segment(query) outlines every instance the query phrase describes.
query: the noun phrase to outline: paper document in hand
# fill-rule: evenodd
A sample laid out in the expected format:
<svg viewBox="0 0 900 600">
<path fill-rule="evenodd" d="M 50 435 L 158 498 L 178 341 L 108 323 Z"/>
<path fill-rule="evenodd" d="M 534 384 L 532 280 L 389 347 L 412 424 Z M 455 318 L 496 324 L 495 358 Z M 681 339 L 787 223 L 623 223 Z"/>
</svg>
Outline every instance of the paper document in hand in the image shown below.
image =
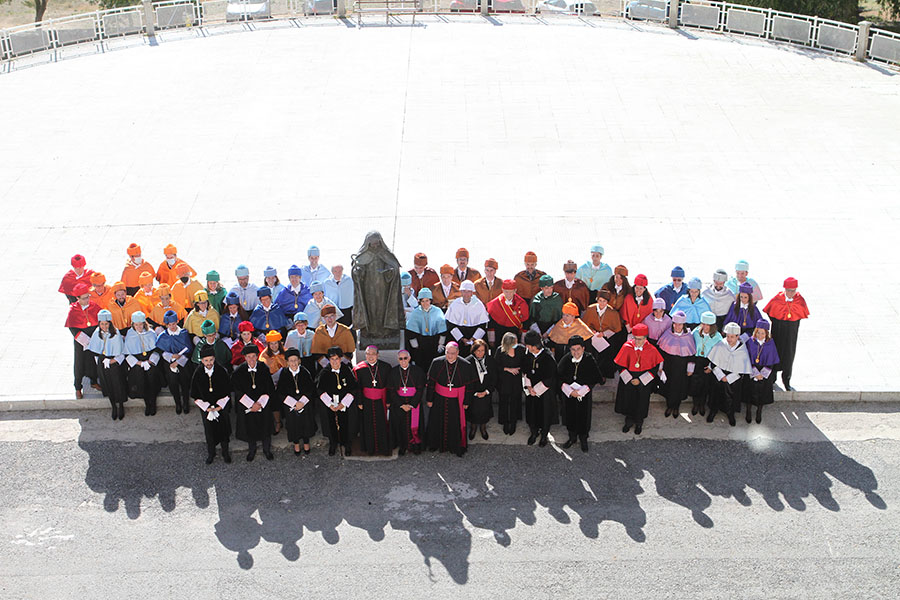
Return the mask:
<svg viewBox="0 0 900 600">
<path fill-rule="evenodd" d="M 87 348 L 90 342 L 90 337 L 88 336 L 83 332 L 79 332 L 75 339 L 82 347 Z"/>
<path fill-rule="evenodd" d="M 188 361 L 187 357 L 183 356 L 181 356 L 177 359 L 176 363 L 180 366 L 184 366 L 186 365 Z"/>
<path fill-rule="evenodd" d="M 159 355 L 154 353 L 148 359 L 151 364 L 156 365 L 158 364 L 159 360 Z"/>
<path fill-rule="evenodd" d="M 712 371 L 717 380 L 721 380 L 725 375 L 723 371 L 718 367 L 713 367 Z"/>
<path fill-rule="evenodd" d="M 647 385 L 653 381 L 653 376 L 649 371 L 644 373 L 639 377 L 639 381 L 644 385 Z"/>
<path fill-rule="evenodd" d="M 523 387 L 527 388 L 528 387 L 532 387 L 532 383 L 528 377 L 523 375 L 522 377 L 523 383 Z"/>
<path fill-rule="evenodd" d="M 629 383 L 633 378 L 629 371 L 627 370 L 623 370 L 619 372 L 620 379 L 625 383 Z"/>
<path fill-rule="evenodd" d="M 203 411 L 207 411 L 210 406 L 210 404 L 202 400 L 198 399 L 194 403 Z"/>
<path fill-rule="evenodd" d="M 459 340 L 463 337 L 463 335 L 461 331 L 458 327 L 454 327 L 450 332 L 454 339 L 458 341 Z"/>
<path fill-rule="evenodd" d="M 606 349 L 610 347 L 610 345 L 606 339 L 601 336 L 596 335 L 591 338 L 592 345 L 597 352 L 602 352 Z"/>
<path fill-rule="evenodd" d="M 239 400 L 240 403 L 247 408 L 251 408 L 254 403 L 254 401 L 253 400 L 249 398 L 249 396 L 245 394 Z"/>
<path fill-rule="evenodd" d="M 726 376 L 726 380 L 730 385 L 739 379 L 741 375 L 738 373 L 731 373 Z"/>
<path fill-rule="evenodd" d="M 131 367 L 134 367 L 138 362 L 138 360 L 133 356 L 129 355 L 126 359 L 127 364 Z"/>
<path fill-rule="evenodd" d="M 258 401 L 264 409 L 266 405 L 269 400 L 269 395 L 265 394 L 258 399 Z"/>
<path fill-rule="evenodd" d="M 293 409 L 297 403 L 297 400 L 290 396 L 287 396 L 284 400 L 284 404 Z"/>
<path fill-rule="evenodd" d="M 566 383 L 563 383 L 561 387 L 562 390 L 566 397 L 570 397 L 571 396 L 573 391 L 573 387 Z"/>
<path fill-rule="evenodd" d="M 764 367 L 760 372 L 760 373 L 764 378 L 768 378 L 771 374 L 772 372 L 771 368 L 768 367 Z"/>
<path fill-rule="evenodd" d="M 664 370 L 663 370 L 659 372 L 659 377 L 661 382 L 664 383 L 667 381 L 667 376 Z"/>
<path fill-rule="evenodd" d="M 607 330 L 603 332 L 603 337 L 605 338 L 609 338 L 616 334 L 611 330 Z"/>
<path fill-rule="evenodd" d="M 163 352 L 162 357 L 163 355 L 164 360 L 171 362 L 172 360 L 173 355 L 171 353 L 167 352 Z"/>
<path fill-rule="evenodd" d="M 539 382 L 533 386 L 533 388 L 534 392 L 538 395 L 542 395 L 548 390 L 547 386 L 542 383 L 544 382 Z"/>
<path fill-rule="evenodd" d="M 412 338 L 409 342 L 411 348 L 416 349 L 420 346 L 419 345 L 417 338 Z"/>
<path fill-rule="evenodd" d="M 689 375 L 694 373 L 695 369 L 695 363 L 691 362 L 690 361 L 687 365 L 687 372 Z"/>
</svg>

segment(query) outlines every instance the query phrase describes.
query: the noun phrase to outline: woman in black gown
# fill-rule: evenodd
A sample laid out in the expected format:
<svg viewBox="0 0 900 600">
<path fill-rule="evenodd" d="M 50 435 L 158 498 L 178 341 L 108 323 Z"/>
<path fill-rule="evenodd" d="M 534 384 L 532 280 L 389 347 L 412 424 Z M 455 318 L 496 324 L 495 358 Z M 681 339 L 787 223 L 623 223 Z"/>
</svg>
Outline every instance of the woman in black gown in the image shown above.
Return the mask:
<svg viewBox="0 0 900 600">
<path fill-rule="evenodd" d="M 503 425 L 504 432 L 508 435 L 515 433 L 517 421 L 522 419 L 522 401 L 523 389 L 521 368 L 524 364 L 526 352 L 524 346 L 517 344 L 517 339 L 515 334 L 508 332 L 503 335 L 501 343 L 495 352 L 494 357 L 498 374 L 497 386 L 499 399 L 498 422 Z"/>
<path fill-rule="evenodd" d="M 301 454 L 301 442 L 305 455 L 310 453 L 310 438 L 316 433 L 317 427 L 315 416 L 317 390 L 316 385 L 309 372 L 301 363 L 300 351 L 296 348 L 290 348 L 285 353 L 287 364 L 282 370 L 276 389 L 278 400 L 286 408 L 285 421 L 288 440 L 293 444 L 295 456 Z"/>
<path fill-rule="evenodd" d="M 476 339 L 473 343 L 471 354 L 468 360 L 472 366 L 476 376 L 472 384 L 473 395 L 466 413 L 466 418 L 468 425 L 468 440 L 474 439 L 477 425 L 484 440 L 488 440 L 486 425 L 493 416 L 492 400 L 499 376 L 497 364 L 489 354 L 487 344 L 483 339 Z"/>
</svg>

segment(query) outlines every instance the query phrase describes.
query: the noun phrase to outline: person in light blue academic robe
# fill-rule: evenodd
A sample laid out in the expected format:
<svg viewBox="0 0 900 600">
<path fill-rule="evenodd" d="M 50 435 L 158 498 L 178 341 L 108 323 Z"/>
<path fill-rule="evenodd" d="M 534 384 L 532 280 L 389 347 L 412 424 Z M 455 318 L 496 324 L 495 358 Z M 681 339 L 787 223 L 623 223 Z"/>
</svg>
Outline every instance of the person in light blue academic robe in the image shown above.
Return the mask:
<svg viewBox="0 0 900 600">
<path fill-rule="evenodd" d="M 280 283 L 276 268 L 268 265 L 264 270 L 264 280 L 263 285 L 270 288 L 273 299 L 277 299 L 281 292 L 285 289 L 284 285 Z"/>
<path fill-rule="evenodd" d="M 290 323 L 287 318 L 283 309 L 276 303 L 272 299 L 272 292 L 268 287 L 264 286 L 258 290 L 259 305 L 254 309 L 250 316 L 250 320 L 254 327 L 256 335 L 264 335 L 270 331 L 274 330 L 279 332 L 284 336 Z"/>
<path fill-rule="evenodd" d="M 99 311 L 98 316 L 100 325 L 93 332 L 86 350 L 92 353 L 97 364 L 97 371 L 100 385 L 104 393 L 109 399 L 112 409 L 112 420 L 118 419 L 120 410 L 124 415 L 123 403 L 127 400 L 126 383 L 126 373 L 123 337 L 111 323 L 112 316 L 109 310 L 104 309 Z"/>
<path fill-rule="evenodd" d="M 344 273 L 342 265 L 334 265 L 332 268 L 332 274 L 323 282 L 324 288 L 325 296 L 333 301 L 337 307 L 344 315 L 338 321 L 349 327 L 352 326 L 352 311 L 354 300 L 354 285 L 350 276 Z"/>
<path fill-rule="evenodd" d="M 298 350 L 300 354 L 301 363 L 314 377 L 317 373 L 317 364 L 311 352 L 311 346 L 315 331 L 308 326 L 308 317 L 302 310 L 293 315 L 293 322 L 294 328 L 289 331 L 284 344 L 285 352 L 289 349 L 294 348 Z"/>
<path fill-rule="evenodd" d="M 319 264 L 320 251 L 318 247 L 313 245 L 309 247 L 308 254 L 309 264 L 302 267 L 301 272 L 301 278 L 303 283 L 307 286 L 311 286 L 312 283 L 316 281 L 324 282 L 331 274 L 328 268 L 323 265 Z"/>
<path fill-rule="evenodd" d="M 710 311 L 709 303 L 700 295 L 702 283 L 699 278 L 694 277 L 687 284 L 687 294 L 679 297 L 674 303 L 668 314 L 672 315 L 679 310 L 685 312 L 687 327 L 692 328 L 701 322 L 701 317 L 704 312 Z"/>
<path fill-rule="evenodd" d="M 321 315 L 321 311 L 324 306 L 329 305 L 335 306 L 337 319 L 340 321 L 344 314 L 332 299 L 325 296 L 324 289 L 324 283 L 319 281 L 314 281 L 310 287 L 312 293 L 312 297 L 305 307 L 303 312 L 305 312 L 309 321 L 309 327 L 314 330 L 323 322 Z"/>
<path fill-rule="evenodd" d="M 418 292 L 419 306 L 407 316 L 406 325 L 406 345 L 415 363 L 421 367 L 430 369 L 431 361 L 438 355 L 443 353 L 446 340 L 447 325 L 443 311 L 432 304 L 433 296 L 431 290 L 427 288 L 423 288 Z"/>
<path fill-rule="evenodd" d="M 688 293 L 688 289 L 684 282 L 685 273 L 682 267 L 677 266 L 672 269 L 671 273 L 672 283 L 666 285 L 658 289 L 655 294 L 655 297 L 663 299 L 665 302 L 666 311 L 671 311 L 675 302 L 681 297 Z"/>
<path fill-rule="evenodd" d="M 591 248 L 591 260 L 586 262 L 579 267 L 576 273 L 576 277 L 585 283 L 588 287 L 590 294 L 590 302 L 595 303 L 597 291 L 613 276 L 613 270 L 609 265 L 601 260 L 604 253 L 604 248 L 599 244 L 594 244 Z"/>
<path fill-rule="evenodd" d="M 763 298 L 761 290 L 757 282 L 752 278 L 748 277 L 749 265 L 747 261 L 743 260 L 739 260 L 735 266 L 736 275 L 730 278 L 724 285 L 736 296 L 739 292 L 739 288 L 742 283 L 748 283 L 753 287 L 752 298 L 754 303 L 760 302 Z"/>
<path fill-rule="evenodd" d="M 230 292 L 234 292 L 238 296 L 241 306 L 246 313 L 251 313 L 259 303 L 257 294 L 259 287 L 249 282 L 249 269 L 244 265 L 239 265 L 235 271 L 238 284 L 231 288 Z"/>
<path fill-rule="evenodd" d="M 127 377 L 129 398 L 142 398 L 145 403 L 145 415 L 149 416 L 156 413 L 156 402 L 160 387 L 159 371 L 155 368 L 159 361 L 159 353 L 156 347 L 157 334 L 148 328 L 145 315 L 142 311 L 136 311 L 132 316 L 132 326 L 125 338 L 124 348 L 126 355 L 126 363 L 129 367 Z"/>
<path fill-rule="evenodd" d="M 275 297 L 275 301 L 284 311 L 288 318 L 292 318 L 298 312 L 302 312 L 312 297 L 309 287 L 302 280 L 302 271 L 300 267 L 296 265 L 292 265 L 288 270 L 289 284 Z"/>
</svg>

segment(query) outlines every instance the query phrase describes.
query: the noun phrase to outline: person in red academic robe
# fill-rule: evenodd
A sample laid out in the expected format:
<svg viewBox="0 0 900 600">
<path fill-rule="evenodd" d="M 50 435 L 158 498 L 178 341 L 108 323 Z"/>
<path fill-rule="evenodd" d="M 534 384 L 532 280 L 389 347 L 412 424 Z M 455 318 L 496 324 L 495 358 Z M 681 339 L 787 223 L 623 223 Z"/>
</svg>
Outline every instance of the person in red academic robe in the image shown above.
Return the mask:
<svg viewBox="0 0 900 600">
<path fill-rule="evenodd" d="M 486 309 L 490 318 L 489 325 L 489 332 L 493 330 L 494 340 L 488 339 L 489 343 L 498 344 L 505 333 L 509 332 L 514 334 L 518 340 L 522 332 L 524 324 L 529 320 L 529 307 L 527 302 L 516 293 L 517 283 L 513 280 L 508 279 L 503 281 L 501 295 L 488 302 Z"/>
<path fill-rule="evenodd" d="M 260 353 L 265 349 L 265 344 L 259 339 L 253 337 L 254 327 L 250 321 L 243 321 L 238 325 L 239 335 L 239 339 L 235 341 L 231 347 L 231 363 L 234 367 L 245 362 L 242 352 L 245 345 L 252 344 L 256 345 Z"/>
<path fill-rule="evenodd" d="M 362 445 L 369 455 L 392 455 L 392 450 L 387 419 L 388 407 L 388 385 L 391 368 L 389 364 L 378 357 L 378 347 L 371 345 L 365 349 L 365 360 L 356 365 L 354 372 L 361 393 L 357 405 L 360 411 L 360 428 Z"/>
<path fill-rule="evenodd" d="M 770 317 L 772 321 L 771 332 L 780 361 L 778 368 L 780 370 L 785 390 L 792 390 L 790 383 L 797 343 L 800 320 L 808 318 L 810 313 L 805 300 L 797 291 L 798 283 L 797 278 L 789 277 L 783 283 L 784 291 L 779 293 L 769 301 L 764 310 Z"/>
<path fill-rule="evenodd" d="M 85 283 L 90 289 L 91 283 L 90 279 L 93 271 L 85 268 L 86 264 L 86 260 L 81 254 L 77 254 L 72 257 L 70 262 L 72 267 L 62 278 L 58 291 L 66 296 L 69 303 L 74 303 L 77 299 L 74 293 L 75 286 L 80 283 Z M 100 307 L 101 309 L 106 307 Z"/>
<path fill-rule="evenodd" d="M 624 297 L 623 303 L 619 311 L 627 331 L 631 333 L 635 325 L 643 322 L 646 317 L 651 314 L 653 310 L 653 298 L 647 289 L 648 280 L 646 276 L 642 274 L 638 274 L 635 278 L 632 293 L 628 294 Z"/>
<path fill-rule="evenodd" d="M 625 423 L 622 430 L 626 434 L 634 425 L 636 436 L 642 432 L 642 425 L 649 412 L 649 402 L 653 384 L 656 379 L 656 374 L 663 359 L 658 350 L 647 341 L 649 331 L 645 324 L 637 323 L 632 329 L 633 339 L 626 341 L 617 355 L 614 362 L 623 369 L 619 373 L 619 381 L 615 401 L 615 411 L 625 416 Z"/>
<path fill-rule="evenodd" d="M 70 331 L 74 338 L 74 383 L 76 398 L 83 398 L 82 386 L 84 377 L 90 378 L 92 388 L 102 390 L 97 381 L 96 364 L 90 354 L 86 349 L 99 322 L 98 313 L 102 308 L 90 300 L 90 289 L 87 283 L 79 282 L 71 290 L 72 295 L 76 298 L 70 305 L 65 325 Z"/>
</svg>

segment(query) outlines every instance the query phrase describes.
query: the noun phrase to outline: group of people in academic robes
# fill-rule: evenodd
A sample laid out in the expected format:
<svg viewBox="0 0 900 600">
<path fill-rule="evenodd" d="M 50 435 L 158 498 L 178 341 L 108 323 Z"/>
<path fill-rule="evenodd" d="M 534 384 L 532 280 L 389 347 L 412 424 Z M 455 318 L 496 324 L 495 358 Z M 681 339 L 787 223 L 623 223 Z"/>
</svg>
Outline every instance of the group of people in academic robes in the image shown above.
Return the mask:
<svg viewBox="0 0 900 600">
<path fill-rule="evenodd" d="M 586 263 L 565 262 L 560 280 L 537 268 L 537 254 L 526 252 L 523 269 L 507 280 L 498 277 L 499 262 L 487 258 L 483 273 L 471 267 L 468 249 L 458 249 L 454 266 L 428 267 L 428 257 L 420 251 L 400 278 L 406 344 L 395 367 L 378 358 L 377 348 L 367 349 L 365 360 L 353 365 L 356 345 L 352 324 L 353 282 L 338 264 L 331 271 L 319 264 L 318 247 L 309 247 L 309 266 L 292 265 L 283 284 L 274 267 L 266 267 L 260 286 L 250 282 L 250 269 L 239 264 L 233 288 L 222 287 L 218 271 L 208 271 L 205 287 L 171 244 L 164 249 L 165 259 L 156 269 L 142 259 L 140 245 L 130 244 L 122 280 L 109 287 L 101 273 L 87 269 L 84 256 L 75 255 L 59 289 L 70 301 L 66 325 L 73 335 L 76 396 L 80 397 L 84 379 L 110 399 L 112 419 L 122 419 L 128 398 L 143 400 L 145 415 L 155 415 L 158 393 L 168 387 L 179 415 L 202 401 L 205 429 L 226 452 L 232 411 L 236 436 L 249 444 L 251 459 L 259 442 L 267 459 L 271 454 L 271 436 L 285 429 L 296 454 L 310 452 L 310 440 L 320 430 L 329 440 L 329 454 L 352 452 L 356 438 L 362 451 L 373 455 L 440 450 L 462 455 L 476 435 L 489 439 L 488 423 L 495 417 L 506 435 L 513 435 L 522 419 L 528 427 L 528 443 L 546 446 L 552 426 L 561 423 L 568 430 L 567 448 L 577 443 L 586 451 L 591 419 L 591 388 L 616 378 L 616 411 L 625 417 L 623 431 L 641 434 L 652 392 L 666 397 L 665 416 L 679 418 L 683 402 L 711 422 L 721 412 L 733 426 L 743 404 L 747 422 L 761 422 L 762 408 L 772 402 L 777 372 L 789 391 L 800 322 L 810 314 L 794 277 L 760 310 L 763 295 L 745 260 L 736 262 L 734 277 L 718 268 L 707 286 L 677 266 L 670 271 L 672 281 L 650 294 L 648 277 L 638 273 L 630 283 L 628 267 L 603 263 L 604 247 L 595 244 Z M 197 381 L 206 377 L 209 390 L 200 398 Z"/>
</svg>

